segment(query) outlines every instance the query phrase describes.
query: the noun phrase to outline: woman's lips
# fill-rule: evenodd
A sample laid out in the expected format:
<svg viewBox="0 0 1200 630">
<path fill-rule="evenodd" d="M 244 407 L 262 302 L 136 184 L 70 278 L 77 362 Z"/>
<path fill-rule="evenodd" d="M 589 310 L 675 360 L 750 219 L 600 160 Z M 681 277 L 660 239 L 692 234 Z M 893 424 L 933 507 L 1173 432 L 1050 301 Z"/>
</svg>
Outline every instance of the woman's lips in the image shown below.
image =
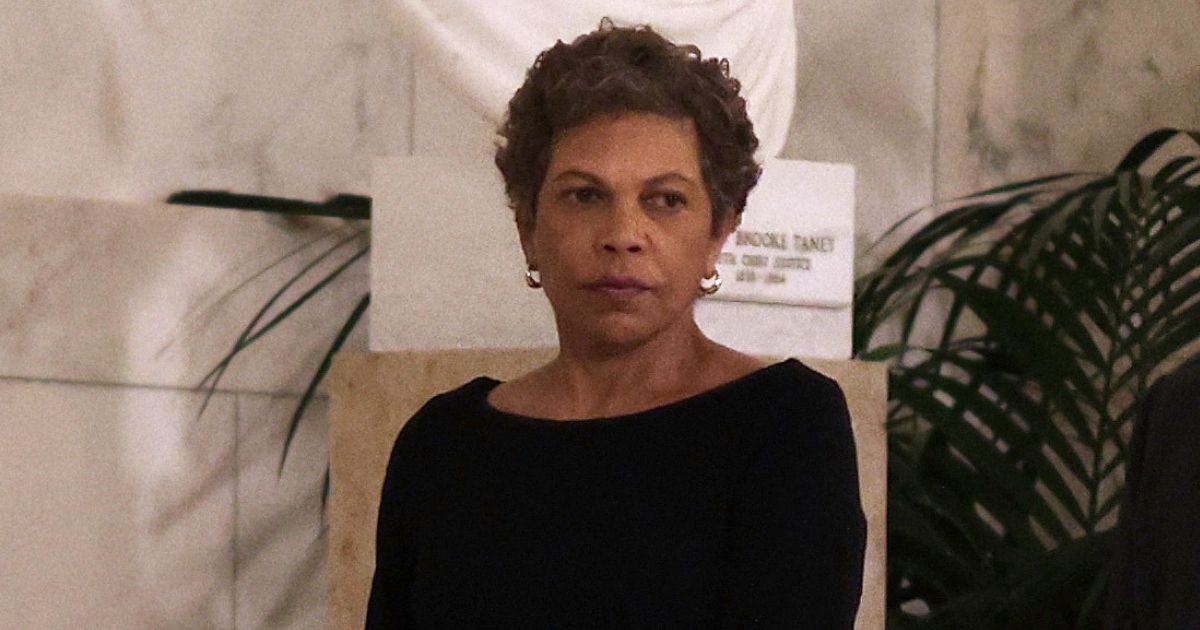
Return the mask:
<svg viewBox="0 0 1200 630">
<path fill-rule="evenodd" d="M 631 298 L 648 290 L 644 287 L 628 285 L 599 285 L 593 288 L 598 292 L 602 294 L 617 298 Z"/>
<path fill-rule="evenodd" d="M 648 287 L 643 283 L 635 278 L 623 277 L 606 277 L 598 281 L 588 285 L 589 288 L 602 294 L 614 297 L 626 298 L 638 295 L 648 290 Z"/>
</svg>

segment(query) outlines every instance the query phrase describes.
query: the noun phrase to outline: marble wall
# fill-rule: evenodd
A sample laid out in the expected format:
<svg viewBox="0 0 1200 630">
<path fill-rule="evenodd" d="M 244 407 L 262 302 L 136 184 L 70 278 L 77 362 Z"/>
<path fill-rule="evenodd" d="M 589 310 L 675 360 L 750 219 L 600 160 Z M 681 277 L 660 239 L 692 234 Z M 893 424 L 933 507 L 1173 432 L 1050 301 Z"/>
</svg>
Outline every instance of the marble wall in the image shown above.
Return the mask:
<svg viewBox="0 0 1200 630">
<path fill-rule="evenodd" d="M 102 627 L 314 628 L 323 626 L 324 552 L 317 506 L 325 456 L 323 415 L 310 415 L 281 477 L 276 468 L 285 423 L 315 361 L 367 281 L 361 268 L 233 368 L 210 409 L 197 421 L 195 383 L 270 293 L 300 262 L 285 255 L 335 228 L 322 221 L 287 221 L 230 211 L 186 209 L 156 203 L 174 189 L 207 188 L 316 199 L 338 192 L 367 192 L 370 163 L 378 156 L 410 152 L 486 160 L 489 131 L 424 70 L 413 67 L 379 0 L 218 1 L 205 3 L 50 0 L 9 5 L 0 24 L 0 337 L 0 502 L 9 507 L 0 518 L 0 627 Z M 784 158 L 849 162 L 857 168 L 859 249 L 910 209 L 1004 180 L 1061 170 L 1109 168 L 1143 132 L 1160 125 L 1200 127 L 1199 6 L 1187 0 L 1083 0 L 1055 3 L 915 0 L 910 2 L 796 0 L 799 47 L 797 108 Z M 350 347 L 365 348 L 361 331 Z"/>
<path fill-rule="evenodd" d="M 326 583 L 324 526 L 320 506 L 326 455 L 324 399 L 319 399 L 301 424 L 286 466 L 278 469 L 287 422 L 322 353 L 358 296 L 367 291 L 365 258 L 340 281 L 233 364 L 207 411 L 197 420 L 201 396 L 192 390 L 272 292 L 321 248 L 356 229 L 313 220 L 284 220 L 230 211 L 180 208 L 157 203 L 175 189 L 206 188 L 317 199 L 339 192 L 367 192 L 371 159 L 411 149 L 411 69 L 406 52 L 377 0 L 173 3 L 53 1 L 7 5 L 0 26 L 0 324 L 0 522 L 0 628 L 324 628 Z M 347 346 L 365 349 L 365 321 Z M 363 235 L 347 247 L 366 245 Z"/>
<path fill-rule="evenodd" d="M 183 188 L 219 188 L 251 193 L 318 198 L 338 192 L 366 192 L 371 157 L 408 151 L 411 70 L 406 52 L 387 19 L 383 0 L 295 0 L 283 3 L 260 0 L 219 0 L 198 3 L 137 1 L 51 0 L 7 3 L 0 27 L 0 66 L 4 96 L 0 100 L 0 136 L 5 150 L 0 160 L 0 192 L 147 201 Z"/>
<path fill-rule="evenodd" d="M 202 395 L 170 389 L 38 381 L 0 377 L 0 405 L 5 421 L 0 428 L 0 499 L 5 507 L 0 523 L 0 550 L 5 560 L 0 582 L 0 628 L 323 628 L 327 595 L 324 537 L 319 506 L 324 468 L 326 431 L 323 410 L 302 425 L 284 472 L 278 475 L 279 447 L 295 398 L 242 392 L 218 394 L 200 421 L 194 417 Z"/>
<path fill-rule="evenodd" d="M 936 4 L 934 0 L 829 2 L 821 0 L 797 0 L 798 61 L 797 98 L 790 134 L 782 158 L 851 163 L 856 168 L 856 246 L 860 252 L 881 235 L 888 226 L 907 211 L 932 202 L 932 161 L 934 137 L 934 73 L 936 42 Z"/>
<path fill-rule="evenodd" d="M 1069 2 L 958 0 L 939 3 L 935 187 L 938 198 L 949 198 L 1001 183 L 1063 171 L 1110 171 L 1141 136 L 1161 126 L 1200 129 L 1200 38 L 1200 4 L 1187 0 L 1076 0 Z"/>
<path fill-rule="evenodd" d="M 280 470 L 283 442 L 298 398 L 340 323 L 367 288 L 365 257 L 347 269 L 341 279 L 235 360 L 203 415 L 198 414 L 204 395 L 194 387 L 231 345 L 270 293 L 341 236 L 353 238 L 311 273 L 315 281 L 364 245 L 365 236 L 351 237 L 365 226 L 334 226 L 321 221 L 289 221 L 228 210 L 0 194 L 0 505 L 5 505 L 0 521 L 0 628 L 323 628 L 326 597 L 325 540 L 320 506 L 326 459 L 325 399 L 319 398 L 300 424 L 289 457 Z M 348 340 L 349 348 L 365 348 L 365 324 Z M 308 287 L 296 286 L 273 313 Z"/>
</svg>

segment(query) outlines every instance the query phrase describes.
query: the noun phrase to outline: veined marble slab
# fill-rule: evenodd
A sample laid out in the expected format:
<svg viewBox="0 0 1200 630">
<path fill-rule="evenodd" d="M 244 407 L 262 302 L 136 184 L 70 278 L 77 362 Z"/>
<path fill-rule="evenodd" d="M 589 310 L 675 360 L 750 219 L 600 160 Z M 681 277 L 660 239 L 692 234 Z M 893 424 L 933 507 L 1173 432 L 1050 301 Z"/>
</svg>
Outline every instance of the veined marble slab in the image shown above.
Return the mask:
<svg viewBox="0 0 1200 630">
<path fill-rule="evenodd" d="M 833 2 L 826 0 L 797 0 L 795 13 L 798 33 L 797 99 L 788 142 L 781 158 L 852 164 L 856 178 L 856 243 L 860 252 L 875 241 L 891 224 L 912 210 L 929 204 L 933 198 L 935 67 L 937 24 L 935 0 L 895 2 L 887 0 L 860 0 Z"/>
<path fill-rule="evenodd" d="M 0 502 L 4 507 L 0 514 L 0 628 L 234 628 L 234 473 L 235 443 L 232 396 L 218 395 L 201 421 L 194 419 L 200 395 L 155 389 L 38 383 L 0 378 Z"/>
<path fill-rule="evenodd" d="M 318 399 L 297 432 L 285 467 L 278 465 L 295 397 L 252 394 L 218 394 L 200 422 L 194 417 L 200 394 L 148 388 L 39 383 L 0 378 L 0 503 L 0 550 L 5 562 L 0 578 L 0 628 L 263 628 L 300 630 L 324 628 L 327 611 L 327 542 L 320 501 L 327 461 L 325 398 Z"/>
<path fill-rule="evenodd" d="M 279 467 L 290 417 L 298 398 L 252 394 L 237 394 L 237 435 L 236 532 L 234 544 L 237 570 L 233 585 L 236 596 L 236 621 L 238 628 L 323 630 L 326 626 L 328 597 L 326 520 L 321 510 L 321 498 L 328 461 L 327 434 L 327 399 L 314 400 L 312 412 L 303 419 L 294 437 L 285 463 Z"/>
<path fill-rule="evenodd" d="M 410 149 L 411 97 L 409 55 L 381 3 L 370 0 L 322 1 L 116 2 L 84 1 L 6 3 L 0 27 L 0 76 L 4 76 L 0 112 L 0 192 L 151 202 L 184 188 L 213 188 L 282 196 L 322 198 L 337 192 L 365 192 L 372 157 Z"/>
<path fill-rule="evenodd" d="M 965 1 L 940 3 L 938 120 L 938 196 L 950 198 L 1005 182 L 1066 171 L 1110 171 L 1139 138 L 1158 127 L 1200 128 L 1200 71 L 1200 38 L 1200 3 L 1165 0 L 1116 0 L 1107 2 Z"/>
<path fill-rule="evenodd" d="M 7 195 L 0 198 L 0 376 L 193 388 L 234 343 L 267 299 L 322 248 L 357 228 L 327 221 L 284 219 L 259 213 L 220 209 Z M 340 326 L 366 288 L 366 260 L 361 261 L 233 362 L 220 386 L 230 389 L 301 393 Z M 326 273 L 367 242 L 362 237 L 313 271 Z M 364 347 L 366 326 L 364 322 L 347 346 Z M 324 236 L 321 240 L 290 258 L 288 253 Z M 283 299 L 295 298 L 304 290 L 296 286 Z"/>
</svg>

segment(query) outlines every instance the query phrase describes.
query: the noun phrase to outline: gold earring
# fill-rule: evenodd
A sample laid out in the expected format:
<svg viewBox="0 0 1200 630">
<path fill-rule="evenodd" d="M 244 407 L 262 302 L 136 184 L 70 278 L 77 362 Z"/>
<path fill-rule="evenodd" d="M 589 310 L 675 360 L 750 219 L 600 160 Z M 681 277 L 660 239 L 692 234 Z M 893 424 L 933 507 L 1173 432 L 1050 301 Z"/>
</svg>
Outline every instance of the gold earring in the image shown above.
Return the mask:
<svg viewBox="0 0 1200 630">
<path fill-rule="evenodd" d="M 722 280 L 719 273 L 719 270 L 714 269 L 713 274 L 702 279 L 700 285 L 700 291 L 705 295 L 711 295 L 716 293 L 720 288 L 722 284 Z"/>
<path fill-rule="evenodd" d="M 525 280 L 528 287 L 535 289 L 539 288 L 542 286 L 540 278 L 540 272 L 536 278 L 535 278 L 533 274 L 538 271 L 530 263 L 525 273 Z"/>
</svg>

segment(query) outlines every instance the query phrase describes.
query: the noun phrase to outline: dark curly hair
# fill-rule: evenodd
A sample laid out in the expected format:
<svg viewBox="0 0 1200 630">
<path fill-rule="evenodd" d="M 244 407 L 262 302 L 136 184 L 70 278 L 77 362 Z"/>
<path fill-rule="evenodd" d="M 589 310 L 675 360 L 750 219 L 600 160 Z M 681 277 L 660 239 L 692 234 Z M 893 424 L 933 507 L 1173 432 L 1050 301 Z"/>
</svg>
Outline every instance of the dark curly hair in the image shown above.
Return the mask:
<svg viewBox="0 0 1200 630">
<path fill-rule="evenodd" d="M 749 192 L 757 182 L 762 170 L 753 155 L 758 145 L 737 80 L 730 76 L 727 59 L 703 58 L 696 45 L 675 45 L 648 27 L 616 27 L 606 18 L 597 30 L 581 36 L 568 45 L 560 41 L 539 55 L 509 103 L 506 120 L 500 128 L 495 162 L 504 179 L 507 194 L 518 224 L 532 226 L 536 216 L 536 198 L 546 174 L 553 144 L 561 133 L 601 115 L 636 111 L 653 113 L 676 119 L 691 118 L 699 139 L 701 173 L 713 207 L 712 233 L 715 237 L 721 224 L 731 213 L 740 219 Z"/>
</svg>

